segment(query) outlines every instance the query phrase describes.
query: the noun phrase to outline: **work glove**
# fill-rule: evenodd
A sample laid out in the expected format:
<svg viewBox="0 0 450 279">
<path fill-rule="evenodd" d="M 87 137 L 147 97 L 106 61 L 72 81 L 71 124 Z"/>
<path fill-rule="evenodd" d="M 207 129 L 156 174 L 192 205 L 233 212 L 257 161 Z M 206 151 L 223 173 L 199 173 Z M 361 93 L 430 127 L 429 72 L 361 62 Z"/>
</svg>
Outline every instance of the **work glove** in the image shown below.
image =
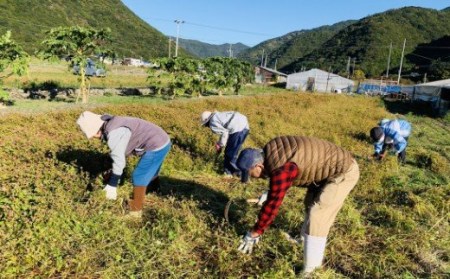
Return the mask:
<svg viewBox="0 0 450 279">
<path fill-rule="evenodd" d="M 251 232 L 247 232 L 245 236 L 244 235 L 240 242 L 240 245 L 237 250 L 245 254 L 251 254 L 253 249 L 253 246 L 257 244 L 260 240 L 261 236 L 253 237 L 251 236 Z"/>
<path fill-rule="evenodd" d="M 268 195 L 268 191 L 265 191 L 259 198 L 257 204 L 260 206 L 262 206 L 267 199 Z"/>
<path fill-rule="evenodd" d="M 386 153 L 374 153 L 373 155 L 374 159 L 382 161 L 381 160 L 384 158 L 385 154 Z"/>
<path fill-rule="evenodd" d="M 106 195 L 106 199 L 111 200 L 116 200 L 117 198 L 117 187 L 114 187 L 107 184 L 103 189 Z"/>
<path fill-rule="evenodd" d="M 220 154 L 222 150 L 222 146 L 220 144 L 216 143 L 215 146 L 216 151 L 219 155 Z"/>
</svg>

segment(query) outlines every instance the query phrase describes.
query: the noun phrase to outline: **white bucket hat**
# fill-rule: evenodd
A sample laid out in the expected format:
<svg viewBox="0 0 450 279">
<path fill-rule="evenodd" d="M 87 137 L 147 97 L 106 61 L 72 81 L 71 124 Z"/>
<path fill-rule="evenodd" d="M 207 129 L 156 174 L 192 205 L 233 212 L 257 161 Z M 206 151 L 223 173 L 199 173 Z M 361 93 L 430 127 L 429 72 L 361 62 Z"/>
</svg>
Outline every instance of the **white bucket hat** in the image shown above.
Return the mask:
<svg viewBox="0 0 450 279">
<path fill-rule="evenodd" d="M 99 131 L 102 126 L 104 122 L 101 118 L 101 115 L 96 114 L 89 111 L 86 111 L 82 113 L 81 114 L 76 123 L 77 123 L 82 131 L 86 136 L 89 139 L 93 137 Z"/>
<path fill-rule="evenodd" d="M 210 111 L 204 111 L 201 115 L 201 125 L 205 125 L 210 120 L 213 115 L 214 114 Z"/>
</svg>

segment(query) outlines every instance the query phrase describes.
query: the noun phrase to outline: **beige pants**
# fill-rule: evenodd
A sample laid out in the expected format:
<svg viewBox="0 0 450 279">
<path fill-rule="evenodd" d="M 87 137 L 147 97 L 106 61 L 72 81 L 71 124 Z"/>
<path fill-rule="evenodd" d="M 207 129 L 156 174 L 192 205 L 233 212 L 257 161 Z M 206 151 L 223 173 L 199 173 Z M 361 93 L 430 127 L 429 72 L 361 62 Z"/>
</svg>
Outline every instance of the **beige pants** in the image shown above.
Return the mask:
<svg viewBox="0 0 450 279">
<path fill-rule="evenodd" d="M 359 168 L 355 160 L 347 172 L 337 177 L 320 187 L 311 186 L 309 187 L 304 201 L 306 212 L 305 222 L 302 229 L 307 235 L 322 237 L 327 237 L 330 229 L 335 219 L 337 214 L 343 205 L 345 199 L 356 184 L 359 178 Z"/>
</svg>

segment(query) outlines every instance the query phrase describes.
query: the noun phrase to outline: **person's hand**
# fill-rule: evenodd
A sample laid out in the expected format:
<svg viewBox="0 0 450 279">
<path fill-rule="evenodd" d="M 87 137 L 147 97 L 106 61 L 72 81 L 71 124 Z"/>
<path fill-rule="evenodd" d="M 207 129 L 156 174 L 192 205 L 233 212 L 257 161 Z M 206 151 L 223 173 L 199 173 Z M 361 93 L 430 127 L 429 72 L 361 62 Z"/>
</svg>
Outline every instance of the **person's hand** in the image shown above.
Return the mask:
<svg viewBox="0 0 450 279">
<path fill-rule="evenodd" d="M 102 179 L 104 184 L 107 184 L 108 183 L 110 178 L 112 174 L 112 169 L 108 169 L 110 170 L 107 170 L 103 172 L 102 172 L 101 176 L 102 174 Z"/>
<path fill-rule="evenodd" d="M 215 146 L 216 151 L 219 155 L 220 154 L 222 150 L 222 146 L 220 144 L 216 143 Z"/>
<path fill-rule="evenodd" d="M 393 149 L 390 149 L 389 152 L 389 154 L 394 155 L 398 155 L 398 154 L 397 150 Z"/>
<path fill-rule="evenodd" d="M 373 159 L 378 160 L 382 160 L 384 158 L 385 154 L 386 153 L 374 153 L 372 156 Z"/>
<path fill-rule="evenodd" d="M 240 245 L 237 250 L 245 254 L 251 254 L 253 250 L 253 246 L 254 246 L 260 241 L 261 235 L 255 236 L 257 237 L 252 237 L 252 233 L 250 232 L 251 231 L 247 232 L 245 236 L 243 236 L 240 242 Z"/>
</svg>

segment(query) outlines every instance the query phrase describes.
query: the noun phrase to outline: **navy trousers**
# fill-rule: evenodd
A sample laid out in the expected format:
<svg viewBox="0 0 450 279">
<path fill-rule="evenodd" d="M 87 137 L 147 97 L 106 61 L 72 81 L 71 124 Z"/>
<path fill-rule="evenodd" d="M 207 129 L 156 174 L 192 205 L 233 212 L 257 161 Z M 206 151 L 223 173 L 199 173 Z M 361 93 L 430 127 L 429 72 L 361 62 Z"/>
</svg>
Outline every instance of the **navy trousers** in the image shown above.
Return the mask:
<svg viewBox="0 0 450 279">
<path fill-rule="evenodd" d="M 249 132 L 248 128 L 241 131 L 231 134 L 228 139 L 225 150 L 224 163 L 224 170 L 226 174 L 231 174 L 231 175 L 235 174 L 240 175 L 240 171 L 237 166 L 236 163 L 238 156 L 239 151 L 247 136 Z"/>
</svg>

